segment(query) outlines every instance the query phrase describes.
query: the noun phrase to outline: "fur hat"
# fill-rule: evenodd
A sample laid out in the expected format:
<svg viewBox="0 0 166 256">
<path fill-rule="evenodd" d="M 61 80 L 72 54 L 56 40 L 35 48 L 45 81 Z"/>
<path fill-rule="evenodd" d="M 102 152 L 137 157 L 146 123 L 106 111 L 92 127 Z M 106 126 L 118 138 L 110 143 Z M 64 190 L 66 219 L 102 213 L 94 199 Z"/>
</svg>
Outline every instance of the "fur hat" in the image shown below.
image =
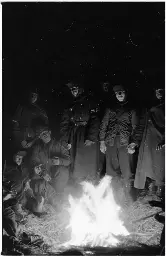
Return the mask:
<svg viewBox="0 0 166 256">
<path fill-rule="evenodd" d="M 37 126 L 35 130 L 36 132 L 36 136 L 40 136 L 41 133 L 45 131 L 48 131 L 49 129 L 49 127 L 48 126 L 44 126 L 40 125 L 42 126 Z"/>
<path fill-rule="evenodd" d="M 15 155 L 23 156 L 23 157 L 27 155 L 27 152 L 22 150 L 18 151 Z"/>
<path fill-rule="evenodd" d="M 27 152 L 23 150 L 21 150 L 17 151 L 15 154 L 14 152 L 13 159 L 15 161 L 16 156 L 20 156 L 25 157 L 27 154 Z"/>
<path fill-rule="evenodd" d="M 118 85 L 113 86 L 113 91 L 116 92 L 122 91 L 126 91 L 126 90 L 123 85 L 120 84 Z"/>
<path fill-rule="evenodd" d="M 75 87 L 82 88 L 83 88 L 83 84 L 82 81 L 78 80 L 80 81 L 76 80 L 72 79 L 74 80 L 69 80 L 66 84 L 69 89 L 71 89 Z"/>
<path fill-rule="evenodd" d="M 66 86 L 67 85 L 69 89 L 71 89 L 75 87 L 79 87 L 77 84 L 71 81 L 67 82 Z"/>
</svg>

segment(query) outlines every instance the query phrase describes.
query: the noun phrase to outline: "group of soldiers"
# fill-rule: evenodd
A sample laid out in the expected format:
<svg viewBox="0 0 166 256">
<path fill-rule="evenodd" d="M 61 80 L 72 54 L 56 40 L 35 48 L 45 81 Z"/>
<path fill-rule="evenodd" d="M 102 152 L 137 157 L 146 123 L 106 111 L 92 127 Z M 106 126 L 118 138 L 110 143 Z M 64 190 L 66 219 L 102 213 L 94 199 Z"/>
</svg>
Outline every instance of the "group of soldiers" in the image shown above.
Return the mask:
<svg viewBox="0 0 166 256">
<path fill-rule="evenodd" d="M 20 208 L 25 208 L 32 212 L 39 217 L 46 213 L 43 210 L 43 205 L 46 203 L 56 207 L 55 196 L 59 195 L 61 202 L 67 198 L 69 192 L 68 187 L 71 186 L 76 187 L 82 181 L 87 180 L 93 182 L 100 179 L 105 174 L 112 176 L 113 180 L 121 179 L 126 192 L 130 194 L 132 188 L 134 187 L 140 191 L 145 189 L 147 179 L 151 179 L 148 188 L 149 192 L 153 193 L 162 198 L 164 194 L 165 182 L 165 112 L 164 98 L 165 92 L 161 85 L 155 88 L 154 93 L 156 100 L 156 105 L 149 108 L 139 105 L 135 106 L 128 98 L 128 89 L 121 84 L 116 85 L 111 88 L 116 102 L 114 106 L 108 99 L 107 106 L 103 105 L 103 109 L 99 107 L 97 100 L 92 96 L 84 92 L 84 88 L 76 82 L 69 82 L 67 86 L 73 97 L 71 104 L 66 106 L 61 118 L 60 129 L 61 136 L 59 141 L 53 138 L 46 112 L 38 104 L 38 92 L 30 92 L 29 97 L 29 102 L 24 106 L 19 106 L 13 118 L 13 143 L 15 147 L 13 162 L 10 166 L 6 162 L 3 172 L 3 227 L 8 234 L 13 237 L 17 237 L 18 231 L 18 224 L 21 217 L 19 211 Z M 109 94 L 108 87 L 108 83 L 104 83 L 103 87 L 108 97 Z"/>
</svg>

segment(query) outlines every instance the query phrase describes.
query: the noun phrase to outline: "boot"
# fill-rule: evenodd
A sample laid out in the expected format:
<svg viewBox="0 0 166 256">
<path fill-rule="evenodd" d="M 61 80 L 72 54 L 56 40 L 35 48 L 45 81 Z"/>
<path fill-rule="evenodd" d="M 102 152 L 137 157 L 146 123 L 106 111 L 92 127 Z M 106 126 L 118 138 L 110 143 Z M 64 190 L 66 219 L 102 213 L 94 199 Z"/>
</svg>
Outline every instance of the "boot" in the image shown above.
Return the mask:
<svg viewBox="0 0 166 256">
<path fill-rule="evenodd" d="M 162 186 L 157 186 L 156 195 L 160 198 L 162 199 L 164 196 L 165 190 L 164 192 L 164 187 Z"/>
<path fill-rule="evenodd" d="M 148 189 L 148 196 L 152 196 L 155 195 L 155 185 L 153 181 L 149 184 Z"/>
<path fill-rule="evenodd" d="M 127 181 L 126 183 L 125 181 L 124 187 L 124 191 L 127 205 L 129 205 L 133 203 L 134 201 L 132 197 L 132 191 L 133 185 L 133 181 Z"/>
</svg>

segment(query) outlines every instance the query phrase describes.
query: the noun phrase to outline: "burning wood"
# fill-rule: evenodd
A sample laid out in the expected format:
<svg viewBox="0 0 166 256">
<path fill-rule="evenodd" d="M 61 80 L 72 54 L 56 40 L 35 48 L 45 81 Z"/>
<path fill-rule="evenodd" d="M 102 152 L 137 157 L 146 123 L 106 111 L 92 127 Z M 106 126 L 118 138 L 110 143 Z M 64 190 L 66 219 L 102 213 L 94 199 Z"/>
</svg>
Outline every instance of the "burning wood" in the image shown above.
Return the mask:
<svg viewBox="0 0 166 256">
<path fill-rule="evenodd" d="M 71 240 L 65 244 L 65 246 L 74 245 L 78 246 L 82 245 L 86 246 L 89 245 L 93 247 L 96 246 L 113 246 L 118 245 L 119 241 L 116 237 L 119 235 L 127 236 L 129 233 L 123 224 L 123 222 L 120 218 L 120 212 L 121 208 L 117 204 L 114 198 L 113 193 L 111 186 L 111 177 L 105 176 L 97 186 L 87 182 L 82 182 L 83 190 L 83 195 L 79 200 L 75 200 L 72 196 L 69 197 L 70 207 L 69 211 L 70 215 L 70 223 L 67 228 L 71 228 Z"/>
<path fill-rule="evenodd" d="M 64 205 L 58 201 L 58 195 L 55 199 L 57 206 L 61 205 L 61 210 L 58 210 L 49 205 L 44 205 L 44 209 L 48 214 L 40 219 L 32 214 L 25 213 L 25 224 L 21 225 L 21 232 L 25 231 L 29 236 L 38 235 L 43 241 L 43 245 L 39 248 L 33 249 L 33 254 L 38 254 L 49 253 L 53 254 L 62 252 L 72 248 L 83 248 L 79 251 L 86 250 L 93 251 L 95 255 L 99 255 L 103 254 L 102 248 L 104 247 L 110 256 L 110 249 L 115 254 L 127 248 L 137 248 L 137 250 L 141 248 L 143 244 L 150 247 L 154 247 L 159 245 L 161 233 L 163 228 L 163 224 L 157 222 L 153 216 L 161 209 L 157 207 L 152 207 L 148 204 L 138 199 L 137 201 L 128 207 L 124 208 L 119 207 L 115 201 L 110 181 L 108 178 L 101 180 L 98 186 L 94 186 L 90 183 L 85 182 L 82 184 L 83 188 L 83 195 L 77 198 L 70 196 L 69 199 L 68 205 Z M 119 229 L 115 224 L 115 223 L 119 225 Z M 99 254 L 96 253 L 98 249 Z"/>
</svg>

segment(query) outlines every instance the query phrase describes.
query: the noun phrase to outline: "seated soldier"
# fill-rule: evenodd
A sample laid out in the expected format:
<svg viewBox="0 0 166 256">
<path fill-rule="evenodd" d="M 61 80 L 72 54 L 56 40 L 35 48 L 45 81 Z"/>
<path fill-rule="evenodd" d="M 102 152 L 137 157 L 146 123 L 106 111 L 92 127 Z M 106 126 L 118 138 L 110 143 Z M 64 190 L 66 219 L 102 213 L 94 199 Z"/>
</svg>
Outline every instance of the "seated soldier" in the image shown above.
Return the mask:
<svg viewBox="0 0 166 256">
<path fill-rule="evenodd" d="M 18 226 L 17 221 L 19 221 L 21 216 L 20 212 L 22 200 L 24 196 L 24 193 L 27 187 L 27 185 L 29 181 L 29 177 L 27 169 L 24 167 L 23 163 L 23 159 L 26 155 L 26 151 L 19 151 L 13 156 L 14 163 L 11 167 L 6 167 L 3 173 L 3 227 L 8 234 L 9 236 L 16 237 L 17 235 L 18 230 Z"/>
<path fill-rule="evenodd" d="M 59 199 L 63 199 L 64 193 L 65 188 L 68 182 L 69 176 L 69 172 L 70 158 L 68 150 L 62 143 L 58 142 L 53 138 L 51 136 L 51 132 L 48 127 L 42 126 L 36 127 L 36 135 L 39 139 L 36 142 L 32 148 L 32 151 L 30 157 L 30 167 L 32 172 L 30 185 L 34 194 L 38 199 L 40 203 L 44 199 L 50 204 L 54 205 L 55 194 L 59 194 Z"/>
<path fill-rule="evenodd" d="M 19 210 L 21 207 L 22 202 L 26 188 L 27 184 L 29 181 L 29 175 L 28 171 L 23 162 L 23 158 L 26 156 L 26 152 L 24 151 L 18 151 L 13 157 L 13 162 L 14 162 L 11 166 L 7 166 L 4 171 L 3 176 L 3 183 L 4 189 L 5 191 L 7 187 L 10 187 L 10 191 L 12 194 L 12 200 L 14 196 L 14 198 L 16 203 L 12 206 L 13 210 L 14 210 L 17 217 L 19 217 Z"/>
</svg>

